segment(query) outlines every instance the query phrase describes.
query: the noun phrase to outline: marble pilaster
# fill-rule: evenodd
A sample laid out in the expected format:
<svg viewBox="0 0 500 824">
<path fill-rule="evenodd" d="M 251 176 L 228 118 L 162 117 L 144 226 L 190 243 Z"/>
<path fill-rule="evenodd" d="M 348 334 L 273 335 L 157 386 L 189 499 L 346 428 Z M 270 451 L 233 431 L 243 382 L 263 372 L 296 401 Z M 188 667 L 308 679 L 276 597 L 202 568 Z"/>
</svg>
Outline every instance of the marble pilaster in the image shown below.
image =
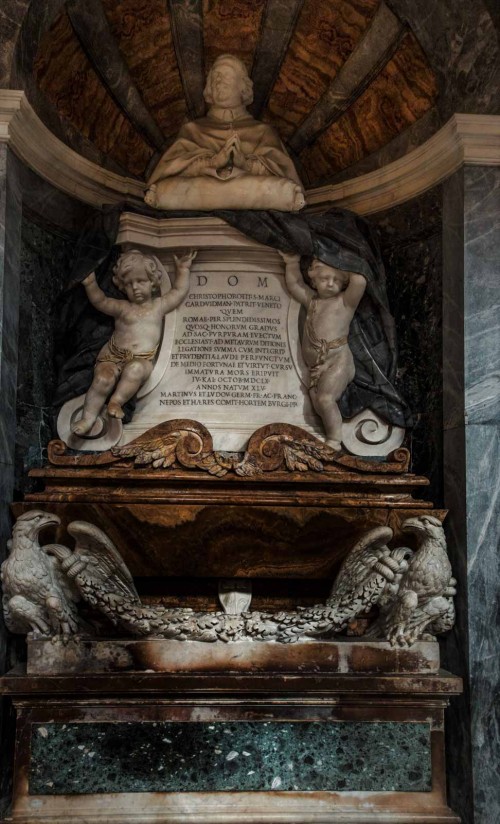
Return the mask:
<svg viewBox="0 0 500 824">
<path fill-rule="evenodd" d="M 8 518 L 4 508 L 12 500 L 15 431 L 16 421 L 17 348 L 18 338 L 20 236 L 21 222 L 21 196 L 16 165 L 9 149 L 4 145 L 0 145 L 0 396 L 2 400 L 0 416 L 0 465 L 1 471 L 0 500 L 2 507 L 0 518 L 1 538 L 5 540 L 5 531 L 8 526 Z"/>
<path fill-rule="evenodd" d="M 450 558 L 460 586 L 457 597 L 457 624 L 445 647 L 445 665 L 465 678 L 466 689 L 460 702 L 454 703 L 448 725 L 448 759 L 450 804 L 462 817 L 465 824 L 489 824 L 500 821 L 500 753 L 499 746 L 500 708 L 498 702 L 500 686 L 500 665 L 498 653 L 498 600 L 500 596 L 500 521 L 498 468 L 500 452 L 500 168 L 465 166 L 444 184 L 443 233 L 443 380 L 445 505 L 451 510 L 448 521 Z"/>
<path fill-rule="evenodd" d="M 16 417 L 17 353 L 19 305 L 19 270 L 21 214 L 21 191 L 15 162 L 11 152 L 5 144 L 0 144 L 0 399 L 0 563 L 4 559 L 7 539 L 10 533 L 9 505 L 12 499 L 14 479 L 14 452 Z M 0 629 L 0 666 L 3 672 L 6 656 L 6 633 L 2 623 Z M 7 771 L 0 765 L 0 797 L 6 794 Z M 0 739 L 6 739 L 7 716 L 2 712 L 0 716 Z"/>
</svg>

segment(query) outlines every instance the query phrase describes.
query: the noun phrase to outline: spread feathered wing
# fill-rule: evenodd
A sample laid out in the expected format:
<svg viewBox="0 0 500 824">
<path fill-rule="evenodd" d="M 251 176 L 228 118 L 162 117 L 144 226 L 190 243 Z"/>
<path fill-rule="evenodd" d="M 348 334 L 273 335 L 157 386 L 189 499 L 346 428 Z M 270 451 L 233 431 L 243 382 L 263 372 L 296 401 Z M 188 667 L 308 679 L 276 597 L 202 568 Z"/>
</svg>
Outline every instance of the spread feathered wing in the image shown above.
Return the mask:
<svg viewBox="0 0 500 824">
<path fill-rule="evenodd" d="M 393 538 L 393 530 L 386 526 L 380 526 L 371 530 L 360 539 L 345 559 L 334 583 L 326 605 L 334 609 L 347 619 L 351 619 L 365 611 L 377 602 L 387 584 L 387 579 L 384 561 L 392 553 L 386 544 Z"/>
<path fill-rule="evenodd" d="M 73 557 L 80 557 L 85 560 L 85 576 L 92 579 L 99 586 L 106 581 L 106 590 L 125 597 L 135 603 L 140 603 L 140 599 L 135 587 L 132 576 L 113 543 L 104 532 L 97 527 L 87 522 L 81 521 L 73 521 L 68 526 L 68 532 L 75 540 L 75 546 Z"/>
</svg>

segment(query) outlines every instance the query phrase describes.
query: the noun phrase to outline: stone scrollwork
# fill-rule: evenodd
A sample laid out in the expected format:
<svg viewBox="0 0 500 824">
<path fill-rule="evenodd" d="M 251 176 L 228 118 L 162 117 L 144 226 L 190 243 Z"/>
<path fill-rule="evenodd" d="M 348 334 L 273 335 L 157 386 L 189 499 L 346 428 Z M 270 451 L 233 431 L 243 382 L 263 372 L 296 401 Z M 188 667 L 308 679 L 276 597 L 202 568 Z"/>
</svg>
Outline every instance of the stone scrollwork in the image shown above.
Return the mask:
<svg viewBox="0 0 500 824">
<path fill-rule="evenodd" d="M 326 603 L 290 611 L 275 612 L 226 610 L 222 612 L 196 612 L 190 609 L 171 609 L 159 604 L 142 604 L 131 575 L 114 545 L 105 533 L 88 522 L 74 521 L 68 525 L 68 532 L 76 542 L 73 550 L 58 544 L 40 547 L 37 531 L 44 525 L 59 522 L 54 515 L 36 510 L 20 516 L 14 528 L 10 559 L 3 563 L 4 608 L 7 624 L 13 632 L 32 632 L 43 635 L 75 632 L 79 624 L 75 604 L 78 597 L 105 616 L 121 631 L 134 637 L 227 642 L 247 639 L 290 643 L 302 639 L 332 636 L 346 631 L 351 622 L 363 617 L 370 624 L 364 636 L 388 641 L 394 646 L 410 646 L 418 640 L 450 629 L 454 622 L 453 596 L 456 592 L 441 522 L 433 516 L 424 514 L 403 521 L 402 531 L 415 534 L 418 548 L 401 547 L 389 548 L 394 533 L 389 526 L 380 526 L 370 530 L 358 540 L 344 560 Z"/>
<path fill-rule="evenodd" d="M 111 451 L 114 456 L 120 458 L 133 458 L 135 466 L 149 466 L 154 469 L 166 469 L 176 464 L 189 469 L 201 469 L 213 475 L 224 476 L 233 466 L 233 462 L 220 453 L 213 451 L 210 433 L 203 427 L 194 427 L 185 422 L 186 426 L 182 426 L 164 434 L 160 433 L 155 437 L 153 429 L 149 438 L 142 436 L 130 444 L 120 447 L 113 447 Z"/>
<path fill-rule="evenodd" d="M 387 455 L 400 448 L 405 436 L 405 429 L 389 423 L 370 409 L 365 409 L 349 420 L 344 420 L 342 424 L 342 444 L 353 454 L 364 457 Z"/>
<path fill-rule="evenodd" d="M 199 422 L 186 419 L 177 419 L 162 423 L 144 433 L 128 444 L 121 446 L 113 446 L 106 452 L 79 454 L 72 454 L 63 441 L 55 440 L 50 442 L 48 451 L 50 464 L 65 466 L 105 466 L 133 460 L 135 467 L 156 470 L 179 468 L 205 471 L 220 478 L 232 472 L 239 476 L 254 476 L 269 472 L 323 472 L 345 470 L 383 474 L 407 472 L 409 464 L 409 451 L 402 447 L 394 450 L 385 461 L 374 462 L 352 455 L 337 452 L 322 441 L 299 427 L 283 423 L 269 424 L 258 429 L 250 438 L 245 453 L 227 453 L 214 451 L 212 437 L 209 431 Z"/>
</svg>

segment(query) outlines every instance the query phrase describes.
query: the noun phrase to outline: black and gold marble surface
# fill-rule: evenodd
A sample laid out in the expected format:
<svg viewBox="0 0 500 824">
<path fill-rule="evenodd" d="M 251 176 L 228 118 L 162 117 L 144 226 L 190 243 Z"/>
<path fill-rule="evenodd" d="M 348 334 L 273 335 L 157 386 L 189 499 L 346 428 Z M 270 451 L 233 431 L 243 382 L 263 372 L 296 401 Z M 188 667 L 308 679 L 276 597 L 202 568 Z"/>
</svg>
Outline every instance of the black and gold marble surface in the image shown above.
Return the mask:
<svg viewBox="0 0 500 824">
<path fill-rule="evenodd" d="M 46 446 L 53 434 L 53 413 L 52 401 L 55 385 L 54 342 L 57 319 L 57 302 L 71 267 L 74 250 L 74 238 L 63 231 L 41 225 L 35 216 L 23 218 L 21 239 L 20 306 L 20 336 L 17 395 L 16 460 L 16 490 L 18 496 L 26 491 L 27 471 L 34 466 L 41 466 L 46 459 Z"/>
<path fill-rule="evenodd" d="M 395 208 L 373 216 L 370 221 L 377 226 L 386 273 L 389 303 L 396 323 L 398 347 L 398 363 L 397 386 L 408 402 L 416 418 L 416 423 L 411 432 L 412 467 L 415 472 L 430 478 L 430 488 L 425 492 L 436 505 L 441 505 L 443 496 L 442 457 L 443 440 L 442 424 L 442 268 L 441 187 L 437 187 L 423 195 Z"/>
</svg>

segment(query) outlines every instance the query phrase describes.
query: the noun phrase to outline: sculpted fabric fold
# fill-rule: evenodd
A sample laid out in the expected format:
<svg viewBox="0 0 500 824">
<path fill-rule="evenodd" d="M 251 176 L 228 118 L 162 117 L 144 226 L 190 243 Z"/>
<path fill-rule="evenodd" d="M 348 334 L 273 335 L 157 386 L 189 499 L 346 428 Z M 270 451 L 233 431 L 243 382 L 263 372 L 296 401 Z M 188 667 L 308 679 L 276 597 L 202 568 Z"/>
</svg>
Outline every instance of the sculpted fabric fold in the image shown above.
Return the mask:
<svg viewBox="0 0 500 824">
<path fill-rule="evenodd" d="M 256 120 L 246 113 L 245 115 L 227 123 L 214 117 L 207 116 L 186 124 L 181 129 L 177 138 L 171 147 L 164 153 L 149 180 L 148 185 L 154 184 L 163 178 L 177 175 L 196 176 L 200 174 L 200 166 L 215 156 L 223 146 L 232 132 L 236 132 L 240 138 L 243 154 L 253 160 L 252 174 L 268 174 L 290 179 L 301 185 L 294 166 L 275 130 L 269 126 Z"/>
<path fill-rule="evenodd" d="M 385 272 L 376 238 L 368 223 L 353 213 L 337 207 L 322 215 L 300 215 L 274 211 L 219 211 L 211 213 L 259 242 L 282 251 L 300 254 L 306 267 L 309 258 L 315 257 L 332 266 L 364 275 L 367 281 L 367 288 L 350 327 L 349 344 L 354 357 L 356 372 L 355 377 L 342 396 L 339 405 L 343 418 L 349 418 L 369 407 L 390 423 L 408 427 L 414 423 L 412 413 L 394 384 L 397 362 L 395 325 L 388 304 L 385 281 Z M 82 288 L 69 289 L 61 296 L 59 334 L 56 351 L 63 353 L 59 359 L 59 379 L 54 403 L 58 407 L 72 398 L 85 392 L 91 379 L 95 356 L 110 334 L 109 319 L 89 307 Z M 144 206 L 124 204 L 99 212 L 85 229 L 79 242 L 75 264 L 69 281 L 72 287 L 96 269 L 99 282 L 104 291 L 112 290 L 110 271 L 118 252 L 113 247 L 118 230 L 120 213 L 125 210 L 160 219 L 186 217 L 207 217 L 207 212 L 164 212 Z"/>
</svg>

